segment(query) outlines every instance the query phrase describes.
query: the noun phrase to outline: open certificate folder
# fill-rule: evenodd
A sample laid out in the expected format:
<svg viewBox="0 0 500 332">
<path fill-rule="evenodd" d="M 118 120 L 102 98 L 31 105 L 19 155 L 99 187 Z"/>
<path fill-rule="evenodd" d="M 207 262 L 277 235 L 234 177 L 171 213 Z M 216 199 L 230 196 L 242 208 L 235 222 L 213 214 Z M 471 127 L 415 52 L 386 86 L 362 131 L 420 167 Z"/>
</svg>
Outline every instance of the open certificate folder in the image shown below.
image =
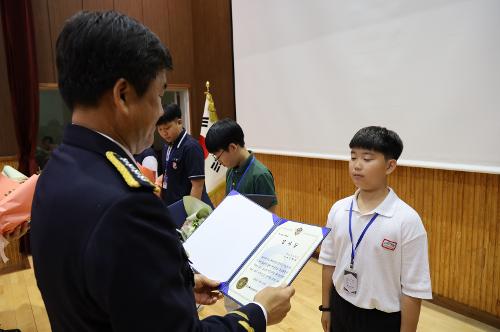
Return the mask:
<svg viewBox="0 0 500 332">
<path fill-rule="evenodd" d="M 318 246 L 331 229 L 282 219 L 271 213 L 237 192 L 233 190 L 195 232 L 187 240 L 184 244 L 193 268 L 198 272 L 212 279 L 221 281 L 220 291 L 242 305 L 252 302 L 257 292 L 268 286 L 289 285 L 295 278 Z"/>
</svg>

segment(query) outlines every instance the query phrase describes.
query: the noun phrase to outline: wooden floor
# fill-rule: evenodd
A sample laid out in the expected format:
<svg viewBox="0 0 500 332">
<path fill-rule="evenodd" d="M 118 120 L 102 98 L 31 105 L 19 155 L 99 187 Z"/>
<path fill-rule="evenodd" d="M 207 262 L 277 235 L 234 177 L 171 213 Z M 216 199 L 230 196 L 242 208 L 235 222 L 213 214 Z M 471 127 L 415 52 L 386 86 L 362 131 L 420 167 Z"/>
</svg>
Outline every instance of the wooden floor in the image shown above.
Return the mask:
<svg viewBox="0 0 500 332">
<path fill-rule="evenodd" d="M 43 332 L 51 330 L 42 299 L 36 285 L 33 270 L 26 270 L 19 272 L 0 276 L 0 328 L 6 329 L 13 328 L 19 328 L 23 332 Z M 320 302 L 320 285 L 321 267 L 315 259 L 311 259 L 294 283 L 296 294 L 293 300 L 291 311 L 283 322 L 268 329 L 268 331 L 321 331 L 320 320 L 320 315 L 317 307 Z M 422 332 L 433 331 L 473 332 L 484 331 L 500 331 L 489 326 L 428 303 L 424 303 L 420 319 L 418 331 Z M 223 302 L 219 301 L 216 305 L 204 308 L 199 316 L 204 317 L 215 314 L 224 314 Z"/>
</svg>

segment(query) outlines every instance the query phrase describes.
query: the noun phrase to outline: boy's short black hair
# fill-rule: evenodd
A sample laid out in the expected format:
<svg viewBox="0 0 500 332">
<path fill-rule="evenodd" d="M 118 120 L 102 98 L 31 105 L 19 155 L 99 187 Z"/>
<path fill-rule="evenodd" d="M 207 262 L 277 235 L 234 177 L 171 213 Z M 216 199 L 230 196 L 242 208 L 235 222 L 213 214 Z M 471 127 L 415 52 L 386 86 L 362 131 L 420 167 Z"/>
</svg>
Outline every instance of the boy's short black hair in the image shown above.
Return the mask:
<svg viewBox="0 0 500 332">
<path fill-rule="evenodd" d="M 205 144 L 207 149 L 209 153 L 214 153 L 220 150 L 227 150 L 227 149 L 231 143 L 244 147 L 245 145 L 244 138 L 244 134 L 241 126 L 232 119 L 226 118 L 227 119 L 220 120 L 213 124 L 207 133 L 205 140 Z"/>
<path fill-rule="evenodd" d="M 403 143 L 398 134 L 391 130 L 378 126 L 369 126 L 359 130 L 350 141 L 349 146 L 351 149 L 356 148 L 371 150 L 382 153 L 386 160 L 393 159 L 397 160 L 400 156 L 403 150 Z"/>
<path fill-rule="evenodd" d="M 170 53 L 155 34 L 139 22 L 127 16 L 114 11 L 98 12 L 82 11 L 71 17 L 65 24 L 56 42 L 56 61 L 58 73 L 58 82 L 61 95 L 68 107 L 72 110 L 75 105 L 96 106 L 99 100 L 105 92 L 112 88 L 118 79 L 124 78 L 134 87 L 138 95 L 142 96 L 162 69 L 172 69 L 172 61 Z"/>
<path fill-rule="evenodd" d="M 177 119 L 181 119 L 182 117 L 182 113 L 179 105 L 172 103 L 173 104 L 165 105 L 163 107 L 164 112 L 163 114 L 159 119 L 156 124 L 157 126 L 166 124 L 167 123 L 173 121 Z"/>
</svg>

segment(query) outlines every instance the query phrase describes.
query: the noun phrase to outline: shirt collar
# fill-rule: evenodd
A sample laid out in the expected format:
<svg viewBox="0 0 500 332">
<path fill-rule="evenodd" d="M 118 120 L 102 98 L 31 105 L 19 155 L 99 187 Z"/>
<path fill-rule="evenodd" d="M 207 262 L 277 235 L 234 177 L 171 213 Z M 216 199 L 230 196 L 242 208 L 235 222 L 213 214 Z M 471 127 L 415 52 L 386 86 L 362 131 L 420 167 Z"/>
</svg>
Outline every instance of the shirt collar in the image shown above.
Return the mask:
<svg viewBox="0 0 500 332">
<path fill-rule="evenodd" d="M 389 218 L 393 216 L 396 208 L 396 204 L 398 200 L 398 197 L 391 187 L 389 187 L 389 192 L 383 202 L 379 204 L 376 208 L 369 212 L 363 215 L 370 215 L 375 213 Z M 346 201 L 345 210 L 349 211 L 352 200 L 353 202 L 353 211 L 360 212 L 357 202 L 357 197 L 360 191 L 359 188 L 354 194 L 351 199 Z"/>
<path fill-rule="evenodd" d="M 135 159 L 129 150 L 124 146 L 114 139 L 107 135 L 98 131 L 94 131 L 97 133 L 101 135 L 114 143 L 120 147 L 127 155 L 130 159 L 135 161 Z"/>
<path fill-rule="evenodd" d="M 187 132 L 185 128 L 183 128 L 183 129 L 177 138 L 171 146 L 176 146 L 177 150 L 179 148 L 185 139 Z"/>
<path fill-rule="evenodd" d="M 253 152 L 249 151 L 250 153 L 249 157 L 246 159 L 243 165 L 234 168 L 235 173 L 236 172 L 242 172 L 246 170 L 254 156 Z"/>
</svg>

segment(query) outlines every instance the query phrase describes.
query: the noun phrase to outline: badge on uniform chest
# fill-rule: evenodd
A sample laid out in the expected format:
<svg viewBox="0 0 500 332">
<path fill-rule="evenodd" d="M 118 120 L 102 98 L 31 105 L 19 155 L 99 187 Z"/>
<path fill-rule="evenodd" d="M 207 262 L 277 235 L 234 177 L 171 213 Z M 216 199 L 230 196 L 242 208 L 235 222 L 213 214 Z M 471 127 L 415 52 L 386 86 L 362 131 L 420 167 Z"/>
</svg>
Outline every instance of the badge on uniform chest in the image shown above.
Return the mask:
<svg viewBox="0 0 500 332">
<path fill-rule="evenodd" d="M 344 285 L 343 289 L 348 293 L 354 295 L 357 293 L 358 285 L 358 277 L 357 273 L 353 271 L 354 270 L 348 268 L 344 270 Z"/>
</svg>

